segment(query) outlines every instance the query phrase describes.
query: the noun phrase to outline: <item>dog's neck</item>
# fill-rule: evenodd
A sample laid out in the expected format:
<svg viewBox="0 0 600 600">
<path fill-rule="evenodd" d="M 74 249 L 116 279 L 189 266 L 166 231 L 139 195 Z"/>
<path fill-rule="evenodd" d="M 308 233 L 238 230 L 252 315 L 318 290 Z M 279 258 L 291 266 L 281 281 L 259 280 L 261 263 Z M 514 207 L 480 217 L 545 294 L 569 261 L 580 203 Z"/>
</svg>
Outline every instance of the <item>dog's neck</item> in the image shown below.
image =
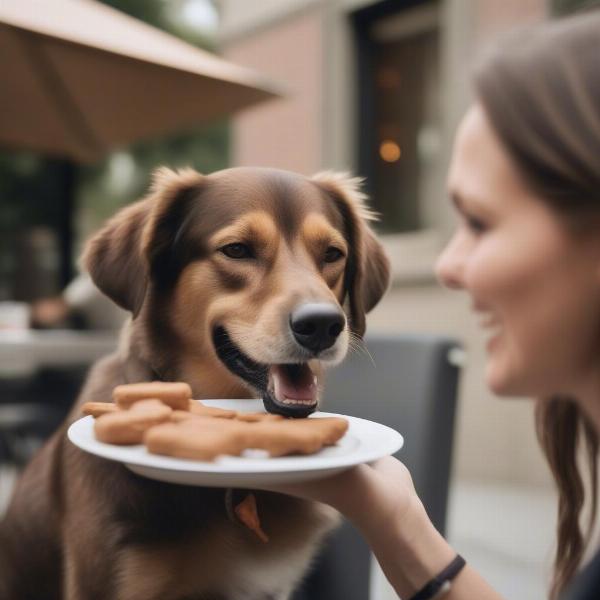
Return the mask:
<svg viewBox="0 0 600 600">
<path fill-rule="evenodd" d="M 169 381 L 184 381 L 191 386 L 193 395 L 195 399 L 246 398 L 254 397 L 250 390 L 221 363 L 214 353 L 208 350 L 200 355 L 194 355 L 172 347 L 166 350 L 154 348 L 147 333 L 147 329 L 128 319 L 121 331 L 118 352 L 123 368 L 124 377 L 127 383 L 156 380 Z"/>
</svg>

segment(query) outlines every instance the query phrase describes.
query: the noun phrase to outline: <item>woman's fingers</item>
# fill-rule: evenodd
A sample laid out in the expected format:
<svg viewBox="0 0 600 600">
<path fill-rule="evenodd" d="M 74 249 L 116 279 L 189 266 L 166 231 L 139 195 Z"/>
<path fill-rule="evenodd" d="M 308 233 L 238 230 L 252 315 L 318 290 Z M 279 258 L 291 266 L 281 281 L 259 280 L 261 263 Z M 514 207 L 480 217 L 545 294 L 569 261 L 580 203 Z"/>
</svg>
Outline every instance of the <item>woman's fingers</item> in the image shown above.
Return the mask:
<svg viewBox="0 0 600 600">
<path fill-rule="evenodd" d="M 392 456 L 386 456 L 370 464 L 371 468 L 380 475 L 385 478 L 390 478 L 390 480 L 395 481 L 399 484 L 406 485 L 412 490 L 413 489 L 412 478 L 406 466 L 399 460 Z"/>
<path fill-rule="evenodd" d="M 404 465 L 394 457 L 386 457 L 376 461 L 370 465 L 362 464 L 333 475 L 318 479 L 295 483 L 271 484 L 262 488 L 271 491 L 299 497 L 328 504 L 347 515 L 351 515 L 364 509 L 364 502 L 379 504 L 394 508 L 402 505 L 415 493 L 410 474 Z"/>
<path fill-rule="evenodd" d="M 337 489 L 340 493 L 347 485 L 346 480 L 349 474 L 355 467 L 343 472 L 332 475 L 306 481 L 290 483 L 273 483 L 262 487 L 267 490 L 306 498 L 324 502 L 333 494 L 334 496 Z"/>
</svg>

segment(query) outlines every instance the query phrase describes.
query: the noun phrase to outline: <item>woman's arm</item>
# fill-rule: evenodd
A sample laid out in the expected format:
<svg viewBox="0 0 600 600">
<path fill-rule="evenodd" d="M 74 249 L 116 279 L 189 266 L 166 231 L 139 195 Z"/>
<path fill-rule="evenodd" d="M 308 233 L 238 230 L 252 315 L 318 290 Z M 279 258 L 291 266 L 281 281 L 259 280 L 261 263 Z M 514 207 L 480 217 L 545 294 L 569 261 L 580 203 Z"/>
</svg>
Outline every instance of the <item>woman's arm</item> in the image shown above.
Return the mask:
<svg viewBox="0 0 600 600">
<path fill-rule="evenodd" d="M 366 539 L 386 576 L 400 597 L 407 600 L 451 563 L 457 554 L 434 527 L 414 489 L 409 472 L 401 462 L 390 456 L 370 465 L 362 465 L 328 478 L 304 483 L 282 486 L 278 491 L 327 503 L 337 509 L 359 529 Z M 444 600 L 503 600 L 493 589 L 467 564 L 453 580 L 450 592 L 443 596 Z"/>
</svg>

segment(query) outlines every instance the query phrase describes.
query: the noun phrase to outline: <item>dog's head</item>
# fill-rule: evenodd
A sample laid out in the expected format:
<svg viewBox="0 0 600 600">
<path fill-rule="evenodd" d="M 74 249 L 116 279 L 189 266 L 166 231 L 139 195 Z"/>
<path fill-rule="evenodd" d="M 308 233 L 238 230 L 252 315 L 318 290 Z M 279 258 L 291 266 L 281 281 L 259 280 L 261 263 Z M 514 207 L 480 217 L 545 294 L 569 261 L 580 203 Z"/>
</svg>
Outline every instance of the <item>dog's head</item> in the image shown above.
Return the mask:
<svg viewBox="0 0 600 600">
<path fill-rule="evenodd" d="M 207 388 L 209 378 L 227 379 L 232 390 L 239 383 L 261 394 L 268 410 L 291 416 L 306 416 L 318 406 L 320 363 L 337 363 L 345 356 L 351 337 L 363 337 L 366 314 L 380 299 L 388 285 L 389 263 L 367 224 L 370 217 L 356 179 L 326 172 L 310 178 L 279 170 L 246 168 L 229 169 L 205 176 L 190 169 L 176 172 L 163 168 L 157 171 L 149 197 L 120 211 L 88 244 L 82 261 L 100 290 L 133 314 L 133 322 L 146 329 L 159 371 L 200 372 Z"/>
</svg>

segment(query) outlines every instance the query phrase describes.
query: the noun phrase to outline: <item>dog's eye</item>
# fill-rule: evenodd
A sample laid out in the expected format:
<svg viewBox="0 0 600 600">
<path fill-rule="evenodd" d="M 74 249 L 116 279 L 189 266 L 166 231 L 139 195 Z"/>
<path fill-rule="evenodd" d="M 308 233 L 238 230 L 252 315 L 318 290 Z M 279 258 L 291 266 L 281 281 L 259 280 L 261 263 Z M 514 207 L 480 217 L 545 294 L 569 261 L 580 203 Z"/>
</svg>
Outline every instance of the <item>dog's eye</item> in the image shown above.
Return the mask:
<svg viewBox="0 0 600 600">
<path fill-rule="evenodd" d="M 219 249 L 224 255 L 230 258 L 235 259 L 245 259 L 254 257 L 252 250 L 248 245 L 241 243 L 232 243 L 224 246 Z"/>
<path fill-rule="evenodd" d="M 329 246 L 325 254 L 324 260 L 326 263 L 330 263 L 335 262 L 341 259 L 344 255 L 342 251 L 335 247 Z"/>
</svg>

